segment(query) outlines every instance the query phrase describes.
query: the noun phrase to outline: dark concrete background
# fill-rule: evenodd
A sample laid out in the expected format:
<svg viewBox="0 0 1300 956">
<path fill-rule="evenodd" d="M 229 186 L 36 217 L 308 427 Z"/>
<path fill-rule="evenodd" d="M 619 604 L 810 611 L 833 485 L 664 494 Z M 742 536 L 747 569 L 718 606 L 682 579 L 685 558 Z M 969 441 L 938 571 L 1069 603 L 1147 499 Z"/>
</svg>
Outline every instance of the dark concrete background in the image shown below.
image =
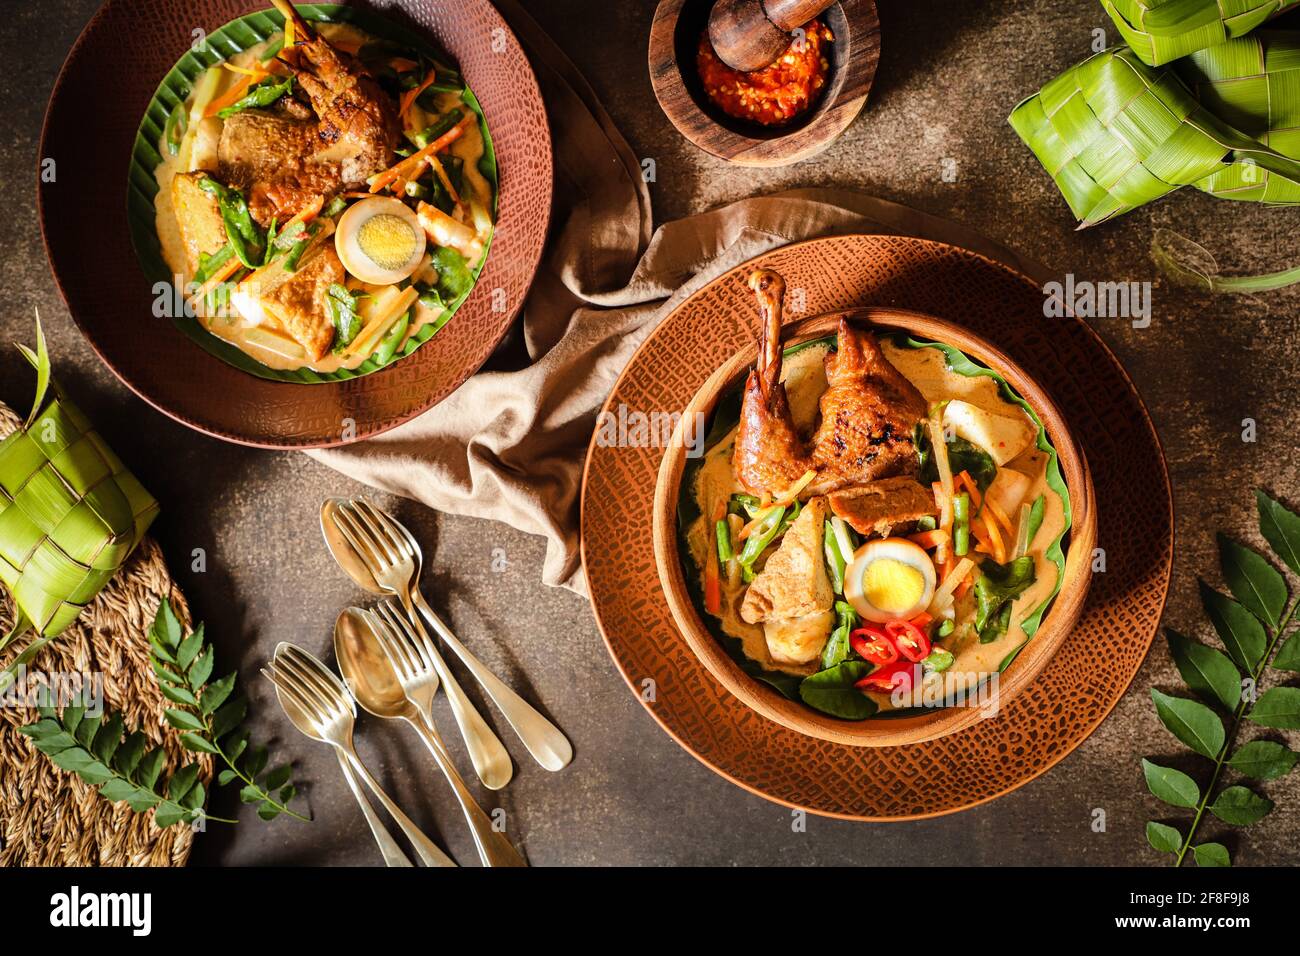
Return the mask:
<svg viewBox="0 0 1300 956">
<path fill-rule="evenodd" d="M 1043 778 L 991 804 L 947 818 L 914 824 L 864 825 L 809 817 L 806 833 L 792 832 L 790 811 L 741 791 L 708 771 L 663 734 L 628 691 L 609 658 L 584 599 L 540 585 L 541 542 L 499 524 L 442 515 L 400 501 L 395 509 L 425 543 L 432 600 L 487 663 L 544 703 L 578 749 L 573 766 L 555 776 L 525 761 L 499 800 L 513 832 L 536 864 L 975 864 L 1158 863 L 1141 836 L 1147 818 L 1168 818 L 1143 788 L 1138 758 L 1177 750 L 1153 714 L 1146 690 L 1177 682 L 1161 641 L 1131 689 L 1098 733 Z M 1116 36 L 1096 0 L 880 0 L 884 52 L 868 109 L 829 151 L 796 167 L 760 172 L 727 167 L 681 140 L 657 108 L 643 64 L 653 0 L 534 0 L 528 6 L 585 73 L 639 155 L 656 159 L 655 212 L 659 222 L 781 187 L 821 185 L 855 188 L 959 220 L 1064 272 L 1099 281 L 1157 279 L 1146 250 L 1155 226 L 1174 226 L 1213 248 L 1227 269 L 1272 270 L 1300 259 L 1295 213 L 1219 202 L 1189 190 L 1104 226 L 1079 234 L 1051 182 L 1004 122 L 1018 100 L 1088 53 L 1096 28 Z M 206 619 L 224 667 L 238 667 L 254 706 L 256 730 L 295 764 L 316 822 L 260 822 L 227 791 L 218 795 L 212 811 L 241 818 L 199 838 L 192 860 L 198 864 L 375 864 L 379 858 L 327 750 L 289 731 L 256 669 L 277 641 L 290 639 L 326 656 L 337 609 L 362 598 L 332 565 L 320 541 L 315 508 L 323 497 L 362 489 L 302 455 L 240 449 L 192 433 L 142 404 L 101 365 L 78 333 L 51 281 L 35 218 L 34 171 L 41 118 L 59 64 L 96 5 L 95 0 L 48 0 L 40 4 L 6 3 L 0 41 L 0 100 L 6 120 L 0 143 L 0 214 L 5 242 L 0 261 L 0 342 L 28 341 L 34 305 L 43 311 L 59 376 L 164 506 L 154 530 L 198 616 Z M 1213 535 L 1219 528 L 1256 543 L 1251 490 L 1258 485 L 1299 500 L 1294 417 L 1298 400 L 1295 291 L 1237 300 L 1191 294 L 1156 283 L 1154 322 L 1142 331 L 1113 318 L 1095 324 L 1138 382 L 1163 439 L 1176 489 L 1179 546 L 1166 623 L 1192 633 L 1208 633 L 1194 598 L 1197 577 L 1217 580 Z M 358 730 L 363 757 L 414 817 L 464 861 L 474 854 L 450 795 L 411 732 L 363 719 Z M 1293 779 L 1263 786 L 1278 804 L 1272 816 L 1247 831 L 1210 821 L 1202 833 L 1228 842 L 1240 864 L 1300 862 L 1300 800 Z M 0 356 L 0 399 L 24 408 L 31 388 L 15 353 Z M 207 573 L 191 573 L 188 556 L 199 547 L 209 556 Z M 1258 442 L 1240 440 L 1245 418 L 1258 422 Z M 509 561 L 503 573 L 490 570 L 497 547 Z M 1097 808 L 1105 811 L 1105 832 L 1091 829 Z M 947 159 L 956 163 L 955 182 L 941 175 Z M 503 726 L 503 738 L 518 758 L 521 749 Z M 444 701 L 435 710 L 450 725 Z"/>
</svg>

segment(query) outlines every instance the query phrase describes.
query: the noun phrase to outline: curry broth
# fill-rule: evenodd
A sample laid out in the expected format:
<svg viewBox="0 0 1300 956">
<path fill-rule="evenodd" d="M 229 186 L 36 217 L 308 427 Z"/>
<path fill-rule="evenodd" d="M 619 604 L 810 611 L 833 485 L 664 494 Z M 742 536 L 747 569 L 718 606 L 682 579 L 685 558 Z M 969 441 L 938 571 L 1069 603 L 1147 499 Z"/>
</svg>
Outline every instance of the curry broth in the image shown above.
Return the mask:
<svg viewBox="0 0 1300 956">
<path fill-rule="evenodd" d="M 1030 502 L 1043 494 L 1045 509 L 1042 523 L 1028 549 L 1035 562 L 1036 580 L 1012 603 L 1012 622 L 1006 633 L 990 643 L 980 644 L 974 630 L 975 601 L 972 590 L 954 603 L 956 626 L 952 634 L 934 643 L 954 653 L 954 664 L 937 678 L 956 673 L 982 674 L 997 673 L 1002 662 L 1027 640 L 1022 621 L 1056 593 L 1059 570 L 1046 551 L 1065 529 L 1064 503 L 1047 483 L 1050 456 L 1032 445 L 1005 466 L 1022 472 L 1032 480 L 1024 500 Z M 961 399 L 997 415 L 1023 416 L 1025 410 L 1001 397 L 998 381 L 986 376 L 964 376 L 948 368 L 943 352 L 936 348 L 906 348 L 883 339 L 881 345 L 886 358 L 915 386 L 927 402 Z M 701 589 L 709 549 L 716 547 L 712 517 L 719 503 L 743 491 L 731 468 L 736 432 L 735 426 L 707 451 L 693 477 L 691 491 L 700 516 L 685 529 L 686 544 L 699 572 Z M 810 434 L 816 426 L 819 400 L 828 385 L 823 364 L 830 347 L 821 342 L 800 348 L 784 357 L 782 375 L 794 420 L 801 434 Z M 742 621 L 739 611 L 746 587 L 734 562 L 732 572 L 722 571 L 722 613 L 717 619 L 723 633 L 738 640 L 745 656 L 767 670 L 804 677 L 820 669 L 817 661 L 799 667 L 772 661 L 762 627 Z M 888 694 L 870 693 L 882 710 L 894 709 Z"/>
</svg>

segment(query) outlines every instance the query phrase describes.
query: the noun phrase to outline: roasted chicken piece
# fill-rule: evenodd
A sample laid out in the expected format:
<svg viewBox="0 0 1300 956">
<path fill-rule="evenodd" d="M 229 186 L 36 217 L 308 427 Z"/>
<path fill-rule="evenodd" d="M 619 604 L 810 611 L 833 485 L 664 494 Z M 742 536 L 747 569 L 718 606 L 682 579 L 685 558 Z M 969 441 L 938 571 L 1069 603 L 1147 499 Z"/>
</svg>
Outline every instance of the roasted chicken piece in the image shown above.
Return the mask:
<svg viewBox="0 0 1300 956">
<path fill-rule="evenodd" d="M 204 171 L 178 173 L 173 177 L 171 187 L 172 205 L 185 251 L 188 276 L 192 277 L 199 268 L 201 255 L 214 253 L 223 247 L 228 240 L 216 199 L 198 185 L 208 176 Z"/>
<path fill-rule="evenodd" d="M 937 514 L 933 493 L 910 476 L 897 476 L 831 493 L 827 498 L 831 512 L 842 518 L 860 535 L 888 537 L 895 528 L 914 523 L 924 516 Z"/>
<path fill-rule="evenodd" d="M 299 86 L 311 100 L 311 108 L 287 95 L 272 109 L 246 109 L 226 119 L 218 148 L 218 176 L 224 182 L 245 191 L 252 216 L 264 227 L 273 219 L 284 222 L 321 197 L 327 200 L 346 187 L 362 188 L 367 178 L 391 164 L 400 131 L 396 104 L 354 57 L 333 48 L 286 2 L 276 1 L 277 9 L 295 21 L 295 44 L 281 53 L 277 61 L 292 70 Z"/>
<path fill-rule="evenodd" d="M 826 356 L 827 389 L 820 399 L 820 424 L 811 441 L 804 441 L 794 426 L 785 390 L 780 381 L 782 359 L 780 341 L 784 280 L 771 270 L 756 270 L 748 280 L 757 297 L 761 316 L 758 362 L 746 381 L 733 461 L 734 470 L 740 483 L 752 494 L 781 494 L 811 469 L 816 476 L 802 494 L 818 495 L 887 477 L 916 473 L 919 463 L 913 439 L 915 424 L 925 416 L 924 397 L 886 360 L 873 335 L 850 325 L 843 317 L 839 323 L 837 351 Z"/>
<path fill-rule="evenodd" d="M 400 125 L 396 104 L 355 57 L 336 49 L 310 26 L 287 0 L 272 0 L 285 17 L 292 17 L 295 31 L 293 54 L 284 58 L 295 71 L 299 85 L 310 98 L 318 120 L 319 161 L 338 162 L 344 185 L 359 185 L 391 164 L 400 132 Z"/>
<path fill-rule="evenodd" d="M 749 624 L 762 623 L 769 653 L 774 661 L 787 664 L 803 664 L 812 661 L 820 654 L 834 623 L 834 593 L 824 564 L 823 527 L 826 516 L 826 499 L 818 497 L 810 500 L 784 535 L 776 552 L 771 555 L 746 592 L 740 610 L 741 618 Z"/>
<path fill-rule="evenodd" d="M 264 227 L 274 218 L 283 224 L 319 197 L 328 197 L 339 191 L 342 186 L 340 164 L 316 161 L 313 157 L 319 147 L 316 122 L 296 119 L 286 113 L 258 110 L 246 110 L 229 117 L 225 122 L 218 147 L 219 177 L 225 184 L 244 190 L 253 216 Z"/>
</svg>

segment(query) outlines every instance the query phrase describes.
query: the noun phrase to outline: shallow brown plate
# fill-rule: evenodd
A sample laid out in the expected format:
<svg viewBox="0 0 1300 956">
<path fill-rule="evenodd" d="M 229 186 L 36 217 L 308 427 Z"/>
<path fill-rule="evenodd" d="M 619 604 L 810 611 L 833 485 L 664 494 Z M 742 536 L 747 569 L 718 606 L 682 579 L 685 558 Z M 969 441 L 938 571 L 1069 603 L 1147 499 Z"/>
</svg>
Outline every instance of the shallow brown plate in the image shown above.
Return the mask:
<svg viewBox="0 0 1300 956">
<path fill-rule="evenodd" d="M 213 31 L 233 18 L 271 6 L 250 0 L 161 0 L 149 4 L 107 0 L 82 32 L 61 70 L 47 109 L 39 153 L 37 210 L 54 277 L 73 316 L 94 349 L 120 379 L 147 402 L 186 425 L 225 440 L 262 447 L 301 448 L 344 444 L 376 435 L 418 415 L 446 397 L 485 362 L 518 313 L 539 262 L 550 216 L 552 159 L 549 129 L 537 81 L 513 33 L 487 0 L 402 0 L 374 6 L 375 11 L 428 37 L 455 58 L 482 106 L 494 141 L 500 173 L 499 220 L 485 267 L 472 294 L 446 326 L 409 358 L 373 374 L 339 383 L 300 385 L 263 380 L 228 365 L 198 347 L 153 310 L 155 294 L 137 261 L 128 236 L 125 190 L 135 131 L 158 83 L 195 38 L 194 30 Z"/>
<path fill-rule="evenodd" d="M 842 316 L 859 326 L 876 328 L 882 333 L 902 330 L 921 340 L 935 341 L 957 348 L 969 358 L 999 373 L 1038 415 L 1056 451 L 1073 512 L 1060 588 L 1040 627 L 1007 670 L 996 679 L 997 706 L 1004 707 L 1040 673 L 1079 619 L 1092 575 L 1092 554 L 1096 538 L 1096 509 L 1085 457 L 1077 446 L 1063 416 L 1046 391 L 1000 349 L 965 328 L 934 317 L 896 308 L 872 308 L 837 312 L 805 319 L 785 327 L 781 343 L 787 348 L 834 333 Z M 741 701 L 782 726 L 827 741 L 854 746 L 897 746 L 922 742 L 959 731 L 985 718 L 983 708 L 972 706 L 934 708 L 919 714 L 881 716 L 861 721 L 839 720 L 787 697 L 744 671 L 711 632 L 698 611 L 688 590 L 679 550 L 677 513 L 682 478 L 687 459 L 683 424 L 678 425 L 660 465 L 654 501 L 653 530 L 658 573 L 671 612 L 683 636 L 710 673 Z M 741 388 L 756 359 L 757 347 L 753 343 L 722 364 L 683 409 L 681 422 L 710 421 L 720 398 Z M 757 308 L 752 306 L 750 321 L 757 323 Z M 743 283 L 746 272 L 734 280 Z"/>
<path fill-rule="evenodd" d="M 652 534 L 653 491 L 664 448 L 591 443 L 582 494 L 582 551 L 595 615 L 614 659 L 634 692 L 664 729 L 701 761 L 732 781 L 768 800 L 826 815 L 868 820 L 921 818 L 960 810 L 1008 793 L 1047 770 L 1080 744 L 1114 707 L 1139 669 L 1158 627 L 1168 589 L 1173 549 L 1172 494 L 1157 436 L 1134 386 L 1112 353 L 1083 321 L 1043 317 L 1043 293 L 1032 281 L 982 256 L 945 244 L 897 236 L 840 236 L 783 247 L 725 275 L 683 302 L 643 343 L 611 392 L 606 411 L 680 411 L 722 363 L 754 343 L 753 297 L 739 277 L 757 263 L 782 273 L 791 290 L 803 290 L 805 315 L 873 305 L 907 308 L 946 319 L 994 343 L 1035 381 L 1047 384 L 1072 436 L 1087 452 L 1095 486 L 1098 540 L 1106 552 L 1106 572 L 1094 576 L 1081 616 L 1046 668 L 996 716 L 939 739 L 907 746 L 857 747 L 822 740 L 784 728 L 748 707 L 710 674 L 679 633 L 659 584 Z"/>
</svg>

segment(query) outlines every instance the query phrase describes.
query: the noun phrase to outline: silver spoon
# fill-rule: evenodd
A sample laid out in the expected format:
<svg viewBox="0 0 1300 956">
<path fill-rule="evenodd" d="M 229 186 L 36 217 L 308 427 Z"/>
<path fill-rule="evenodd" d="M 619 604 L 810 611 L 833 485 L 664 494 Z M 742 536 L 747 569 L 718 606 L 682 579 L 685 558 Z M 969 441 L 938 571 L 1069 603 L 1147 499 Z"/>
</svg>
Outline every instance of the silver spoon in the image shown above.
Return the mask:
<svg viewBox="0 0 1300 956">
<path fill-rule="evenodd" d="M 417 731 L 450 784 L 470 827 L 480 858 L 485 866 L 526 866 L 525 862 L 502 834 L 494 829 L 491 821 L 469 792 L 462 777 L 454 766 L 428 713 L 433 694 L 427 678 L 433 674 L 432 668 L 422 668 L 418 680 L 411 681 L 398 674 L 390 657 L 381 643 L 377 629 L 387 627 L 371 613 L 350 607 L 341 613 L 336 624 L 334 639 L 336 656 L 343 676 L 358 703 L 377 718 L 405 720 Z"/>
<path fill-rule="evenodd" d="M 422 553 L 418 543 L 408 529 L 389 514 L 362 497 L 351 500 L 352 507 L 368 516 L 372 522 L 386 533 L 393 544 L 404 552 L 411 565 L 408 589 L 414 606 L 471 673 L 498 708 L 534 758 L 541 766 L 550 771 L 562 770 L 572 760 L 573 750 L 569 741 L 559 729 L 479 661 L 460 641 L 423 598 L 419 585 L 422 568 Z"/>
</svg>

